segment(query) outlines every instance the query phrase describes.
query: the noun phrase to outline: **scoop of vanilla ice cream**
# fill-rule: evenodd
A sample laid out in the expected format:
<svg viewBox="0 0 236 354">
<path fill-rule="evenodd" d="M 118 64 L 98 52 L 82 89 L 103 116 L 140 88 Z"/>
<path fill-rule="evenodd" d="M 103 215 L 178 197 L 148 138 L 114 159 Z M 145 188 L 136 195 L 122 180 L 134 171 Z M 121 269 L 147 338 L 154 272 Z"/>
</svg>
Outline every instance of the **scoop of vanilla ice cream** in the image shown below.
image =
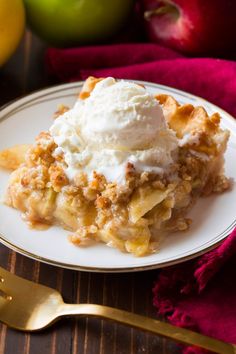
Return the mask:
<svg viewBox="0 0 236 354">
<path fill-rule="evenodd" d="M 78 100 L 73 108 L 56 119 L 50 130 L 51 134 L 58 147 L 54 153 L 63 155 L 67 165 L 66 173 L 71 180 L 77 172 L 84 171 L 91 178 L 94 171 L 103 174 L 109 182 L 124 183 L 127 163 L 131 162 L 137 171 L 146 171 L 158 173 L 164 173 L 173 162 L 174 154 L 178 145 L 178 141 L 173 131 L 168 128 L 161 106 L 152 94 L 143 87 L 135 83 L 122 80 L 118 81 L 110 77 L 98 82 L 88 98 L 84 100 Z"/>
<path fill-rule="evenodd" d="M 90 96 L 84 103 L 83 114 L 81 118 L 81 132 L 84 138 L 90 143 L 99 144 L 99 146 L 117 148 L 142 149 L 151 144 L 156 138 L 157 133 L 162 129 L 166 129 L 166 124 L 162 110 L 156 99 L 147 92 L 145 88 L 135 83 L 129 82 L 123 80 L 117 81 L 113 78 L 109 77 L 99 82 L 95 87 Z"/>
</svg>

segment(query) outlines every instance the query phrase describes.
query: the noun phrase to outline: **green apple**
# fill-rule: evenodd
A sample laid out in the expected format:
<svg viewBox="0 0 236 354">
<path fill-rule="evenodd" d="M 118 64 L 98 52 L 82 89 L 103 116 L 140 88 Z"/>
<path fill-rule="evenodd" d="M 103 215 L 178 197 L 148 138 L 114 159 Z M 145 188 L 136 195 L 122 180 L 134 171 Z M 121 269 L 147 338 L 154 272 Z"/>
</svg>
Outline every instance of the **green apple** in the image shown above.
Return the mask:
<svg viewBox="0 0 236 354">
<path fill-rule="evenodd" d="M 26 14 L 28 23 L 34 32 L 51 44 L 57 46 L 71 46 L 79 44 L 86 44 L 102 42 L 110 38 L 117 33 L 125 23 L 130 15 L 134 5 L 134 0 L 24 0 L 26 10 Z"/>
</svg>

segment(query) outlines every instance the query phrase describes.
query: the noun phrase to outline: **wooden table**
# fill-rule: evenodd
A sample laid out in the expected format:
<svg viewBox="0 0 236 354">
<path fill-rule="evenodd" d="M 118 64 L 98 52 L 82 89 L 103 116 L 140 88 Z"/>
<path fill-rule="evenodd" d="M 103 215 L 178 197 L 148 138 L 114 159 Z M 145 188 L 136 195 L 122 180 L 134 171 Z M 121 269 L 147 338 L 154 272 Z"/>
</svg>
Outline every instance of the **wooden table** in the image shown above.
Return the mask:
<svg viewBox="0 0 236 354">
<path fill-rule="evenodd" d="M 149 353 L 162 354 L 176 354 L 180 352 L 176 344 L 169 340 L 110 322 L 89 318 L 82 318 L 78 319 L 64 319 L 48 329 L 36 334 L 21 333 L 10 329 L 0 323 L 0 354 L 78 354 L 82 353 L 93 354 L 110 354 L 114 353 L 123 354 Z M 152 304 L 152 287 L 159 271 L 151 271 L 123 274 L 100 274 L 67 270 L 40 263 L 15 253 L 4 246 L 0 244 L 0 266 L 5 268 L 16 274 L 26 278 L 58 289 L 62 294 L 66 302 L 88 302 L 108 305 L 152 317 L 156 316 L 155 310 Z M 27 31 L 20 46 L 13 57 L 0 71 L 0 101 L 1 105 L 29 92 L 52 84 L 44 71 L 44 53 L 46 45 Z"/>
</svg>

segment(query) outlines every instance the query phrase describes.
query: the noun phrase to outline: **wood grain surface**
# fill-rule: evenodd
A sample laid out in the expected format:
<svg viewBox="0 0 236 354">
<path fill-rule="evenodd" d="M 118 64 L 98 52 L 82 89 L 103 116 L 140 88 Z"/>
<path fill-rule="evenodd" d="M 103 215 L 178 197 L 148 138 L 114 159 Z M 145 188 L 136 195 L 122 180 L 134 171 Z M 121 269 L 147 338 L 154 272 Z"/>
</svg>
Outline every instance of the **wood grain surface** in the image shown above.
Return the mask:
<svg viewBox="0 0 236 354">
<path fill-rule="evenodd" d="M 83 353 L 90 354 L 134 354 L 138 353 L 163 354 L 176 354 L 181 352 L 177 344 L 163 338 L 110 322 L 91 318 L 70 318 L 62 320 L 46 330 L 32 334 L 13 331 L 0 323 L 0 354 L 79 354 Z M 65 301 L 71 303 L 87 302 L 108 305 L 152 317 L 156 316 L 155 310 L 152 304 L 152 289 L 158 270 L 124 274 L 102 274 L 67 270 L 40 263 L 15 253 L 4 246 L 0 244 L 0 266 L 18 275 L 57 289 L 61 292 Z M 45 73 L 44 56 L 46 45 L 27 31 L 16 53 L 6 65 L 0 69 L 0 106 L 16 98 L 41 88 L 54 84 Z"/>
</svg>

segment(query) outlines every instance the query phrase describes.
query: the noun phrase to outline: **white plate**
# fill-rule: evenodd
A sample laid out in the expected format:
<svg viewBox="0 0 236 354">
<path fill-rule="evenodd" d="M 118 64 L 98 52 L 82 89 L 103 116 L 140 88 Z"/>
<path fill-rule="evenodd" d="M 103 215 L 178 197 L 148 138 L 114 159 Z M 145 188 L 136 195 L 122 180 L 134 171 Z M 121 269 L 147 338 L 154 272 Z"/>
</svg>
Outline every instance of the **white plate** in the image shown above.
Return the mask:
<svg viewBox="0 0 236 354">
<path fill-rule="evenodd" d="M 18 211 L 0 204 L 0 239 L 2 243 L 20 253 L 37 260 L 62 267 L 80 270 L 103 272 L 123 272 L 143 270 L 161 267 L 177 263 L 198 256 L 214 247 L 232 231 L 236 223 L 236 215 L 234 207 L 236 198 L 236 187 L 230 191 L 217 196 L 213 196 L 199 200 L 190 213 L 193 221 L 189 231 L 172 234 L 165 238 L 158 253 L 139 258 L 133 256 L 108 247 L 104 244 L 99 244 L 86 248 L 79 248 L 67 241 L 68 232 L 58 227 L 52 227 L 45 231 L 30 230 L 22 220 Z M 52 123 L 52 116 L 56 109 L 58 104 L 62 103 L 66 105 L 72 106 L 81 87 L 82 83 L 73 83 L 42 90 L 20 99 L 4 107 L 0 112 L 0 149 L 23 143 L 32 143 L 40 131 L 47 130 Z M 226 175 L 236 180 L 236 124 L 231 116 L 216 106 L 200 98 L 178 90 L 159 85 L 143 82 L 149 91 L 153 93 L 164 93 L 172 95 L 181 103 L 190 103 L 204 106 L 209 114 L 218 111 L 222 117 L 222 126 L 230 130 L 231 135 L 226 154 Z M 2 196 L 6 187 L 9 175 L 6 171 L 0 170 L 0 195 Z"/>
</svg>

